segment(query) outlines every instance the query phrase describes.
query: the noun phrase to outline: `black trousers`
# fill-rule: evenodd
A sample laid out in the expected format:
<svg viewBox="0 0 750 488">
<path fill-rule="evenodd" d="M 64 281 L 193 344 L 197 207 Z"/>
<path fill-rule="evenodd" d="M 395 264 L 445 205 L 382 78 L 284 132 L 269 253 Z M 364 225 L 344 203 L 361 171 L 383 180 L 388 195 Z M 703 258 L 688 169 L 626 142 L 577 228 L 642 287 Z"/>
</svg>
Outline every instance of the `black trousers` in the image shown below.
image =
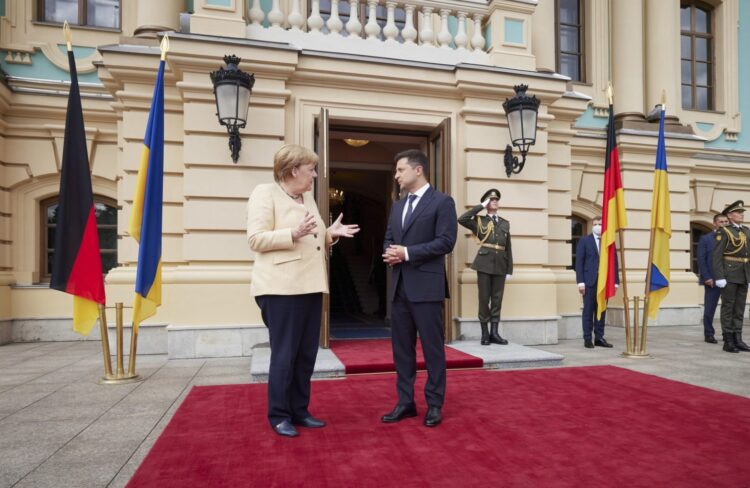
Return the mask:
<svg viewBox="0 0 750 488">
<path fill-rule="evenodd" d="M 590 341 L 592 338 L 592 330 L 595 340 L 600 340 L 604 338 L 604 334 L 606 311 L 602 314 L 601 319 L 597 319 L 597 309 L 596 286 L 590 287 L 586 285 L 583 300 L 582 325 L 584 340 Z"/>
<path fill-rule="evenodd" d="M 273 427 L 284 420 L 300 420 L 310 416 L 308 409 L 310 399 L 311 381 L 319 345 L 322 293 L 299 295 L 263 295 L 255 298 L 261 310 L 263 320 L 269 331 L 271 354 L 268 387 L 268 419 Z"/>
<path fill-rule="evenodd" d="M 506 276 L 504 275 L 495 275 L 477 271 L 478 289 L 478 296 L 479 300 L 478 307 L 478 318 L 481 323 L 496 322 L 500 321 L 502 302 Z"/>
<path fill-rule="evenodd" d="M 722 333 L 726 333 L 730 334 L 742 332 L 744 314 L 748 291 L 748 284 L 728 283 L 721 291 L 721 310 L 720 315 L 721 319 Z"/>
<path fill-rule="evenodd" d="M 446 387 L 446 363 L 445 358 L 442 302 L 409 302 L 399 279 L 396 289 L 391 312 L 392 324 L 392 342 L 394 362 L 397 374 L 398 405 L 408 405 L 414 402 L 414 386 L 417 371 L 416 352 L 417 331 L 419 333 L 428 374 L 425 390 L 425 396 L 428 406 L 443 407 Z"/>
<path fill-rule="evenodd" d="M 711 287 L 704 285 L 704 313 L 703 317 L 704 331 L 704 336 L 714 336 L 715 332 L 713 324 L 715 313 L 721 294 L 721 289 L 715 286 Z"/>
</svg>

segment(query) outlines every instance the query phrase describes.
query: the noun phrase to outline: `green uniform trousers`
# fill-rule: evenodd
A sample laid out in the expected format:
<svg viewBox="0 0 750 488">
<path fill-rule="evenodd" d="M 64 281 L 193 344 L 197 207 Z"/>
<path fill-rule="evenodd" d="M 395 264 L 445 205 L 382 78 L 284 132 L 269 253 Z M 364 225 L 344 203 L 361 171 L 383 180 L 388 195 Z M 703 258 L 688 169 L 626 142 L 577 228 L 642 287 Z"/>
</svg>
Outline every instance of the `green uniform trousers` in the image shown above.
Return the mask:
<svg viewBox="0 0 750 488">
<path fill-rule="evenodd" d="M 721 305 L 721 322 L 722 332 L 731 334 L 742 332 L 744 314 L 748 290 L 748 284 L 728 283 L 721 291 L 722 304 Z"/>
<path fill-rule="evenodd" d="M 495 322 L 499 322 L 505 283 L 506 279 L 506 275 L 496 275 L 477 271 L 479 308 L 478 315 L 480 323 Z"/>
</svg>

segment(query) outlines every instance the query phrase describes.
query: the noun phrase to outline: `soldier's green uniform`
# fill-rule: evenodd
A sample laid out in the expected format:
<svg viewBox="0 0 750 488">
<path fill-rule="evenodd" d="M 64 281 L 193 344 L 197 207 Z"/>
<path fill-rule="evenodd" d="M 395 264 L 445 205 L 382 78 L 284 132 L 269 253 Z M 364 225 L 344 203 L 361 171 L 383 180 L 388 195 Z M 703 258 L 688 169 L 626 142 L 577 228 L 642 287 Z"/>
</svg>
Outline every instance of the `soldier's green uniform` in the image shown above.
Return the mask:
<svg viewBox="0 0 750 488">
<path fill-rule="evenodd" d="M 723 350 L 729 352 L 750 351 L 749 347 L 742 340 L 743 319 L 750 280 L 750 229 L 742 225 L 733 224 L 730 217 L 730 224 L 716 231 L 716 243 L 713 254 L 714 281 L 726 280 L 726 285 L 721 290 L 721 322 L 724 344 Z M 743 201 L 737 201 L 727 207 L 721 214 L 726 215 L 732 212 L 745 212 Z"/>
<path fill-rule="evenodd" d="M 506 276 L 513 274 L 513 263 L 509 222 L 496 214 L 494 219 L 488 215 L 478 215 L 484 208 L 481 203 L 460 216 L 458 220 L 459 224 L 471 230 L 480 245 L 479 249 L 471 267 L 477 271 L 479 307 L 479 319 L 482 331 L 482 344 L 487 346 L 490 342 L 500 344 L 507 344 L 507 340 L 503 339 L 498 332 L 499 323 Z M 487 198 L 500 200 L 500 192 L 494 188 L 486 192 L 481 199 L 483 203 Z M 491 325 L 491 332 L 488 333 L 487 327 L 488 321 Z"/>
</svg>

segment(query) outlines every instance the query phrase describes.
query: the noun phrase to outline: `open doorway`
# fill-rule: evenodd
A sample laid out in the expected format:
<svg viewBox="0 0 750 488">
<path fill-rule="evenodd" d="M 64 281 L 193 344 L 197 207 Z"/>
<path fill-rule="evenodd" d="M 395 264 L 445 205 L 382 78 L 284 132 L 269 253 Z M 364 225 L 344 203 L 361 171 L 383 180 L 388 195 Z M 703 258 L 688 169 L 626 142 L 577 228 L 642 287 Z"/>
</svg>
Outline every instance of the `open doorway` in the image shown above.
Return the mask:
<svg viewBox="0 0 750 488">
<path fill-rule="evenodd" d="M 381 256 L 384 237 L 391 205 L 397 195 L 398 189 L 393 178 L 394 170 L 393 158 L 399 152 L 408 149 L 426 150 L 429 134 L 418 133 L 408 134 L 349 127 L 332 126 L 329 135 L 330 178 L 328 194 L 330 215 L 333 220 L 343 211 L 345 222 L 359 223 L 361 230 L 353 239 L 344 239 L 333 247 L 330 262 L 330 334 L 333 339 L 381 338 L 390 336 L 389 308 L 386 299 L 389 274 Z"/>
</svg>

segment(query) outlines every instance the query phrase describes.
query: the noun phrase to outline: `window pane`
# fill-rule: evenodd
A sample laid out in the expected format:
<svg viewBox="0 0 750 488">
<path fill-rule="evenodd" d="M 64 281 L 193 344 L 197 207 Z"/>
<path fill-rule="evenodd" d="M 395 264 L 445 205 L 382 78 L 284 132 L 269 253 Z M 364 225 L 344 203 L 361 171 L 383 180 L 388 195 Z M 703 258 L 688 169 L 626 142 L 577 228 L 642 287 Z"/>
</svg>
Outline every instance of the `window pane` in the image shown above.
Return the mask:
<svg viewBox="0 0 750 488">
<path fill-rule="evenodd" d="M 709 39 L 695 37 L 695 59 L 701 61 L 709 61 Z"/>
<path fill-rule="evenodd" d="M 119 0 L 87 0 L 87 24 L 100 27 L 119 28 L 120 20 L 120 4 Z"/>
<path fill-rule="evenodd" d="M 572 53 L 579 53 L 578 28 L 569 26 L 560 26 L 560 51 L 565 52 Z"/>
<path fill-rule="evenodd" d="M 682 83 L 688 83 L 692 84 L 692 63 L 689 61 L 681 61 L 681 77 Z"/>
<path fill-rule="evenodd" d="M 695 83 L 698 85 L 708 85 L 709 76 L 708 75 L 709 68 L 710 64 L 699 62 L 695 62 L 696 75 L 696 79 Z"/>
<path fill-rule="evenodd" d="M 560 54 L 560 73 L 566 76 L 569 76 L 572 80 L 579 81 L 580 79 L 578 56 L 574 55 L 566 54 Z"/>
<path fill-rule="evenodd" d="M 108 271 L 117 266 L 117 259 L 116 254 L 112 253 L 102 253 L 102 270 L 105 275 Z"/>
<path fill-rule="evenodd" d="M 67 20 L 70 24 L 78 24 L 78 0 L 46 0 L 44 4 L 44 19 L 45 21 L 62 23 Z"/>
<path fill-rule="evenodd" d="M 114 207 L 106 205 L 102 203 L 95 203 L 95 212 L 97 225 L 117 225 L 117 209 Z"/>
<path fill-rule="evenodd" d="M 709 89 L 705 87 L 696 87 L 696 109 L 701 110 L 709 110 Z"/>
<path fill-rule="evenodd" d="M 691 86 L 682 85 L 682 107 L 688 109 L 692 108 L 692 90 Z"/>
<path fill-rule="evenodd" d="M 45 262 L 46 267 L 45 274 L 47 275 L 51 275 L 51 273 L 53 265 L 53 253 L 48 251 L 47 255 L 46 264 Z"/>
<path fill-rule="evenodd" d="M 709 33 L 709 15 L 707 11 L 696 8 L 695 11 L 695 31 L 702 33 Z"/>
<path fill-rule="evenodd" d="M 561 23 L 575 24 L 579 24 L 579 4 L 578 0 L 559 0 L 559 19 Z"/>
<path fill-rule="evenodd" d="M 691 37 L 683 35 L 681 38 L 681 59 L 689 59 L 692 57 L 691 46 Z"/>
<path fill-rule="evenodd" d="M 59 208 L 57 204 L 56 204 L 48 206 L 47 209 L 47 223 L 50 224 L 55 224 L 56 222 L 58 208 Z"/>
<path fill-rule="evenodd" d="M 52 226 L 47 228 L 47 248 L 50 249 L 54 248 L 55 244 L 56 234 L 56 227 Z"/>
<path fill-rule="evenodd" d="M 680 20 L 681 30 L 689 31 L 691 27 L 690 22 L 690 16 L 691 6 L 682 6 L 680 13 Z"/>
<path fill-rule="evenodd" d="M 112 250 L 116 250 L 117 244 L 117 233 L 116 229 L 98 229 L 98 233 L 100 249 L 103 250 L 108 249 Z"/>
</svg>

